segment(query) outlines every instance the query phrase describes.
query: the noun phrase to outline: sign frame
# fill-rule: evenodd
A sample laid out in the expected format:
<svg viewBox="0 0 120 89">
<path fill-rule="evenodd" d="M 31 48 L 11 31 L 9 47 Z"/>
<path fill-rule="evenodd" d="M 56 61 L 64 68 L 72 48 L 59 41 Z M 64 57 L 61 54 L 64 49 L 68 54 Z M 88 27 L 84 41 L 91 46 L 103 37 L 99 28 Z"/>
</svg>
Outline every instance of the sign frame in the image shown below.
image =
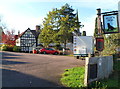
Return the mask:
<svg viewBox="0 0 120 89">
<path fill-rule="evenodd" d="M 119 33 L 120 31 L 119 31 L 119 21 L 118 21 L 118 13 L 114 13 L 114 14 L 105 14 L 105 15 L 103 15 L 103 32 L 104 32 L 104 34 Z M 107 30 L 110 30 L 110 29 L 106 29 L 105 27 L 106 27 L 106 25 L 105 22 L 107 22 L 105 21 L 105 17 L 107 17 L 107 16 L 116 16 L 116 21 L 115 21 L 117 26 L 116 27 L 111 26 L 110 23 L 106 23 L 109 24 L 109 27 L 111 27 L 111 30 L 113 30 L 113 31 L 107 31 Z M 116 28 L 117 30 L 115 30 Z M 108 27 L 108 26 L 107 26 Z M 105 29 L 106 29 L 106 30 Z"/>
</svg>

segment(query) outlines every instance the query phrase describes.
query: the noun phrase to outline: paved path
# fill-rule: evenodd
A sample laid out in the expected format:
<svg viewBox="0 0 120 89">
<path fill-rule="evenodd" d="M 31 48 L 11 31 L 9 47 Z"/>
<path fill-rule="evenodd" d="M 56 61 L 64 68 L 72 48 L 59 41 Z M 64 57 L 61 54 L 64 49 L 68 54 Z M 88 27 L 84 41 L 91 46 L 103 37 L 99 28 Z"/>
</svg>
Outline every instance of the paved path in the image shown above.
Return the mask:
<svg viewBox="0 0 120 89">
<path fill-rule="evenodd" d="M 64 69 L 69 68 L 80 66 L 84 66 L 84 60 L 76 59 L 73 57 L 64 56 L 52 55 L 35 54 L 23 53 L 7 52 L 3 52 L 2 55 L 2 76 L 3 80 L 2 83 L 3 87 L 58 87 L 62 86 L 59 81 L 62 73 L 64 72 Z"/>
</svg>

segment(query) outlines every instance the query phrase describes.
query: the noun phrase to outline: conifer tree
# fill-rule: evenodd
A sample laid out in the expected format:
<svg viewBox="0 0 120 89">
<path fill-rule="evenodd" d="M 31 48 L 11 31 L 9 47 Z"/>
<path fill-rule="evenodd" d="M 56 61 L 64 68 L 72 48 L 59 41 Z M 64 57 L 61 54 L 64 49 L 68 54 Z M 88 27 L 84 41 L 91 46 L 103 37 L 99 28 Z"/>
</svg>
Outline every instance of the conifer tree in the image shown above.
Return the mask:
<svg viewBox="0 0 120 89">
<path fill-rule="evenodd" d="M 45 46 L 47 46 L 51 43 L 54 43 L 59 44 L 63 43 L 65 48 L 66 48 L 66 43 L 68 42 L 72 42 L 73 38 L 71 37 L 73 36 L 72 32 L 76 29 L 80 27 L 80 24 L 78 22 L 78 17 L 77 15 L 79 14 L 74 14 L 74 9 L 67 4 L 66 4 L 59 9 L 55 8 L 57 9 L 54 9 L 48 13 L 46 18 L 45 19 L 44 17 L 43 28 L 39 37 L 41 42 L 44 43 Z"/>
</svg>

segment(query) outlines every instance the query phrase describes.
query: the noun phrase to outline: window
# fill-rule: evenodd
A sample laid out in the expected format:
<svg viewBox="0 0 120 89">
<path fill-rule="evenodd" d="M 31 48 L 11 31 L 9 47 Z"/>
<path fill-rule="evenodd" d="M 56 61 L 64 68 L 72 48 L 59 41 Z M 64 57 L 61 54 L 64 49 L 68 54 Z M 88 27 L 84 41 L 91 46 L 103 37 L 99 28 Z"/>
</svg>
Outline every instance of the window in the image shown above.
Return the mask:
<svg viewBox="0 0 120 89">
<path fill-rule="evenodd" d="M 53 50 L 51 47 L 49 50 Z"/>
<path fill-rule="evenodd" d="M 49 48 L 46 48 L 46 50 L 49 50 Z"/>
</svg>

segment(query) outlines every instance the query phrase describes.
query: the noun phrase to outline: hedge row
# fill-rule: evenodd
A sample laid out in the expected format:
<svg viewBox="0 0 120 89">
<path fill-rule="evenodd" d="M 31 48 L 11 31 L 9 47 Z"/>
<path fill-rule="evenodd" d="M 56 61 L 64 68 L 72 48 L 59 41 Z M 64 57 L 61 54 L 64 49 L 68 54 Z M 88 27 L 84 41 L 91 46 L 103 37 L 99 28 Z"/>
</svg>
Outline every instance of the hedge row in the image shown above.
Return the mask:
<svg viewBox="0 0 120 89">
<path fill-rule="evenodd" d="M 7 45 L 1 45 L 0 48 L 0 50 L 5 51 L 9 51 L 20 52 L 20 47 L 19 46 Z"/>
</svg>

